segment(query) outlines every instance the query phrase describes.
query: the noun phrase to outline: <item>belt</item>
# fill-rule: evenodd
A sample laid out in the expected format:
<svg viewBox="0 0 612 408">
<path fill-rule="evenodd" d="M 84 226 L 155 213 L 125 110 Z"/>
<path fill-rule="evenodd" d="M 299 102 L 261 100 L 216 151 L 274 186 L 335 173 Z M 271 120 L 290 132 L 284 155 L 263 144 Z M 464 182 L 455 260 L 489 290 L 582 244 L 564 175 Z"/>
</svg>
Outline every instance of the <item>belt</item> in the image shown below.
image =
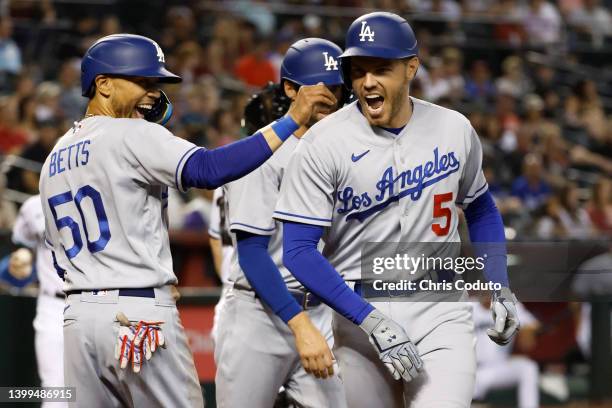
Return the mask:
<svg viewBox="0 0 612 408">
<path fill-rule="evenodd" d="M 294 292 L 290 291 L 291 296 L 297 301 L 297 303 L 301 305 L 304 310 L 309 308 L 316 307 L 322 304 L 322 300 L 311 292 Z"/>
<path fill-rule="evenodd" d="M 303 309 L 306 309 L 316 307 L 322 304 L 322 300 L 311 292 L 293 291 L 289 290 L 290 294 Z M 256 299 L 261 299 L 259 295 L 251 288 L 241 285 L 234 284 L 234 289 L 235 289 L 252 293 Z"/>
<path fill-rule="evenodd" d="M 137 297 L 150 298 L 155 298 L 155 293 L 154 288 L 126 288 L 122 289 L 119 289 L 119 296 Z M 95 289 L 90 290 L 73 290 L 65 292 L 67 296 L 75 294 L 80 294 L 84 292 L 92 292 L 94 295 L 103 290 Z M 117 290 L 115 289 L 104 289 L 107 290 Z"/>
<path fill-rule="evenodd" d="M 57 298 L 63 300 L 65 299 L 65 296 L 63 292 L 57 292 L 53 295 Z"/>
</svg>

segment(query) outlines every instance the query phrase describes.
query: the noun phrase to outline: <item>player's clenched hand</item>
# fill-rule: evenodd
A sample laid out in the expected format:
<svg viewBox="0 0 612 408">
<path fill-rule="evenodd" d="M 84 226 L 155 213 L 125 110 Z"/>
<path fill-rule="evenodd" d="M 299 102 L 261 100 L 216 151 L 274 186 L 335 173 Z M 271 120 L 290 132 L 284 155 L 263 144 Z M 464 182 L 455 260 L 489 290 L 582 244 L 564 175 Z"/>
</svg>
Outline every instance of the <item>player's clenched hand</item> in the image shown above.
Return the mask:
<svg viewBox="0 0 612 408">
<path fill-rule="evenodd" d="M 306 372 L 311 373 L 318 378 L 327 378 L 333 375 L 333 369 L 334 359 L 326 340 L 315 326 L 311 322 L 306 312 L 300 312 L 287 323 L 294 333 L 296 345 L 302 364 Z"/>
<path fill-rule="evenodd" d="M 119 362 L 120 368 L 125 369 L 130 361 L 131 362 L 133 371 L 137 374 L 140 370 L 143 362 L 143 356 L 147 361 L 151 358 L 153 353 L 160 347 L 165 347 L 165 339 L 161 327 L 162 322 L 150 322 L 140 321 L 135 324 L 131 323 L 123 312 L 117 313 L 117 319 L 120 323 L 119 333 L 115 347 L 115 357 Z"/>
<path fill-rule="evenodd" d="M 402 379 L 405 381 L 410 381 L 418 376 L 423 367 L 423 362 L 416 348 L 412 343 L 402 327 L 376 309 L 374 309 L 364 320 L 359 327 L 368 334 L 370 342 L 375 348 L 379 354 L 380 358 L 396 380 Z"/>
<path fill-rule="evenodd" d="M 487 334 L 491 340 L 498 344 L 503 345 L 508 344 L 513 336 L 519 330 L 520 325 L 515 304 L 517 300 L 514 294 L 506 287 L 502 287 L 501 291 L 494 291 L 493 298 L 491 304 L 491 309 L 495 327 L 487 329 Z"/>
<path fill-rule="evenodd" d="M 324 108 L 324 110 L 335 107 L 338 102 L 333 93 L 322 83 L 317 83 L 319 84 L 308 86 L 301 86 L 298 91 L 295 101 L 289 109 L 288 113 L 295 122 L 300 126 L 304 126 L 309 124 L 318 112 L 318 109 Z"/>
<path fill-rule="evenodd" d="M 8 268 L 8 272 L 15 278 L 20 280 L 28 278 L 32 272 L 32 265 L 33 259 L 32 254 L 30 250 L 26 248 L 20 248 L 15 251 L 10 255 Z"/>
</svg>

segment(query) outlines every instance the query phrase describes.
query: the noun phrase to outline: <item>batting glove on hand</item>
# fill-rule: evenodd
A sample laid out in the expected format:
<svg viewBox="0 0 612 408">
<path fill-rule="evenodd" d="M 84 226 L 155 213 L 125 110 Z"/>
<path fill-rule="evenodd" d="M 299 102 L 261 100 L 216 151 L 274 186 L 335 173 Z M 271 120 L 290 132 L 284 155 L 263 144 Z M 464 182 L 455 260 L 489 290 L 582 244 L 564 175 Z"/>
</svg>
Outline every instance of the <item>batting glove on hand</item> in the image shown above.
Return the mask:
<svg viewBox="0 0 612 408">
<path fill-rule="evenodd" d="M 402 379 L 407 382 L 410 381 L 418 376 L 423 367 L 423 362 L 419 355 L 418 351 L 405 332 L 403 328 L 376 309 L 374 309 L 364 320 L 359 327 L 368 334 L 370 343 L 374 346 L 378 353 L 380 358 L 392 375 L 397 380 Z"/>
<path fill-rule="evenodd" d="M 491 309 L 495 327 L 487 329 L 487 334 L 491 340 L 500 345 L 504 345 L 509 343 L 516 332 L 520 329 L 520 325 L 515 304 L 517 300 L 514 294 L 506 287 L 502 287 L 502 290 L 493 292 L 493 298 L 491 304 Z"/>
<path fill-rule="evenodd" d="M 115 358 L 119 361 L 120 369 L 125 369 L 130 361 L 132 362 L 132 368 L 135 373 L 139 373 L 143 362 L 143 356 L 147 361 L 152 357 L 152 353 L 156 351 L 158 347 L 165 347 L 165 340 L 160 325 L 164 322 L 150 322 L 140 321 L 136 324 L 132 324 L 122 312 L 117 313 L 117 319 L 120 323 L 118 338 L 115 347 Z"/>
</svg>

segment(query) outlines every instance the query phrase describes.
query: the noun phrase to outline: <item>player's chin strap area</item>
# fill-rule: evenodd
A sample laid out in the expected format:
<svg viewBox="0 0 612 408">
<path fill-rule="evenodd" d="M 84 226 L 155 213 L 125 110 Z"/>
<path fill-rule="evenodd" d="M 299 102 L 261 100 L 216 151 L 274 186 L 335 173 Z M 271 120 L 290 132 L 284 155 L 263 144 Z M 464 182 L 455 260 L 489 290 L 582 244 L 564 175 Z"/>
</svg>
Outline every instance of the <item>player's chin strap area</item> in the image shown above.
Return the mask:
<svg viewBox="0 0 612 408">
<path fill-rule="evenodd" d="M 173 113 L 173 106 L 166 94 L 160 90 L 160 96 L 153 105 L 151 109 L 144 114 L 144 119 L 150 122 L 156 123 L 161 125 L 165 125 L 169 120 Z"/>
</svg>

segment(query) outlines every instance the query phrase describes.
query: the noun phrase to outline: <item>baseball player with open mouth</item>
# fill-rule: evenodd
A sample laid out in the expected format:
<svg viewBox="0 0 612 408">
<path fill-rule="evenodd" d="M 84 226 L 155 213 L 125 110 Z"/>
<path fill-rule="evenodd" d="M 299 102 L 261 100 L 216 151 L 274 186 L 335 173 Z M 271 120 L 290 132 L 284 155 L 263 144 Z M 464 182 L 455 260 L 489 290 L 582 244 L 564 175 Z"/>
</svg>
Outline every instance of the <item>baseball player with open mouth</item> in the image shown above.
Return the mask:
<svg viewBox="0 0 612 408">
<path fill-rule="evenodd" d="M 442 243 L 459 242 L 457 206 L 464 208 L 472 242 L 498 243 L 488 255 L 485 270 L 487 280 L 500 284 L 501 289 L 493 294 L 492 306 L 495 324 L 487 333 L 493 341 L 506 344 L 519 327 L 513 297 L 508 287 L 503 223 L 489 192 L 482 170 L 482 151 L 477 135 L 467 119 L 457 112 L 411 97 L 408 90 L 419 66 L 417 41 L 407 21 L 392 13 L 377 12 L 361 16 L 352 23 L 346 35 L 346 48 L 341 58 L 344 81 L 354 92 L 357 100 L 323 119 L 311 128 L 297 147 L 285 175 L 274 216 L 283 221 L 284 263 L 301 283 L 338 312 L 334 323 L 335 353 L 340 365 L 349 407 L 470 407 L 476 364 L 470 303 L 427 301 L 429 295 L 436 299 L 437 294 L 403 292 L 404 301 L 366 301 L 362 298 L 361 251 L 367 242 Z M 326 244 L 322 254 L 316 250 L 321 237 Z M 431 276 L 433 281 L 441 280 L 442 276 Z"/>
<path fill-rule="evenodd" d="M 159 88 L 159 82 L 176 83 L 182 79 L 165 69 L 165 57 L 157 43 L 143 36 L 118 34 L 102 38 L 89 48 L 82 61 L 82 94 L 89 98 L 87 114 L 59 140 L 44 164 L 40 180 L 41 199 L 46 221 L 46 241 L 53 251 L 57 270 L 63 274 L 67 303 L 64 315 L 65 384 L 76 387 L 77 407 L 133 406 L 194 407 L 203 405 L 202 395 L 191 353 L 176 309 L 173 289 L 178 280 L 173 273 L 167 226 L 168 185 L 183 191 L 191 187 L 212 189 L 243 176 L 262 164 L 301 126 L 310 122 L 319 106 L 336 106 L 337 100 L 323 84 L 300 87 L 295 103 L 284 118 L 246 139 L 215 150 L 206 150 L 174 136 L 159 124 L 169 120 L 173 107 Z"/>
<path fill-rule="evenodd" d="M 338 60 L 342 50 L 330 41 L 317 38 L 307 38 L 292 44 L 281 63 L 281 90 L 294 104 L 297 93 L 301 87 L 318 83 L 324 83 L 336 97 L 339 105 L 320 110 L 311 122 L 297 130 L 272 159 L 248 175 L 225 186 L 227 224 L 232 232 L 232 241 L 236 250 L 229 279 L 233 285 L 219 319 L 218 339 L 215 350 L 217 369 L 216 378 L 218 407 L 272 407 L 280 387 L 284 386 L 288 399 L 301 407 L 321 408 L 326 407 L 340 408 L 346 406 L 344 391 L 330 349 L 333 345 L 332 326 L 332 310 L 303 288 L 282 264 L 282 225 L 272 217 L 286 168 L 302 134 L 312 125 L 341 106 L 344 93 Z"/>
</svg>

